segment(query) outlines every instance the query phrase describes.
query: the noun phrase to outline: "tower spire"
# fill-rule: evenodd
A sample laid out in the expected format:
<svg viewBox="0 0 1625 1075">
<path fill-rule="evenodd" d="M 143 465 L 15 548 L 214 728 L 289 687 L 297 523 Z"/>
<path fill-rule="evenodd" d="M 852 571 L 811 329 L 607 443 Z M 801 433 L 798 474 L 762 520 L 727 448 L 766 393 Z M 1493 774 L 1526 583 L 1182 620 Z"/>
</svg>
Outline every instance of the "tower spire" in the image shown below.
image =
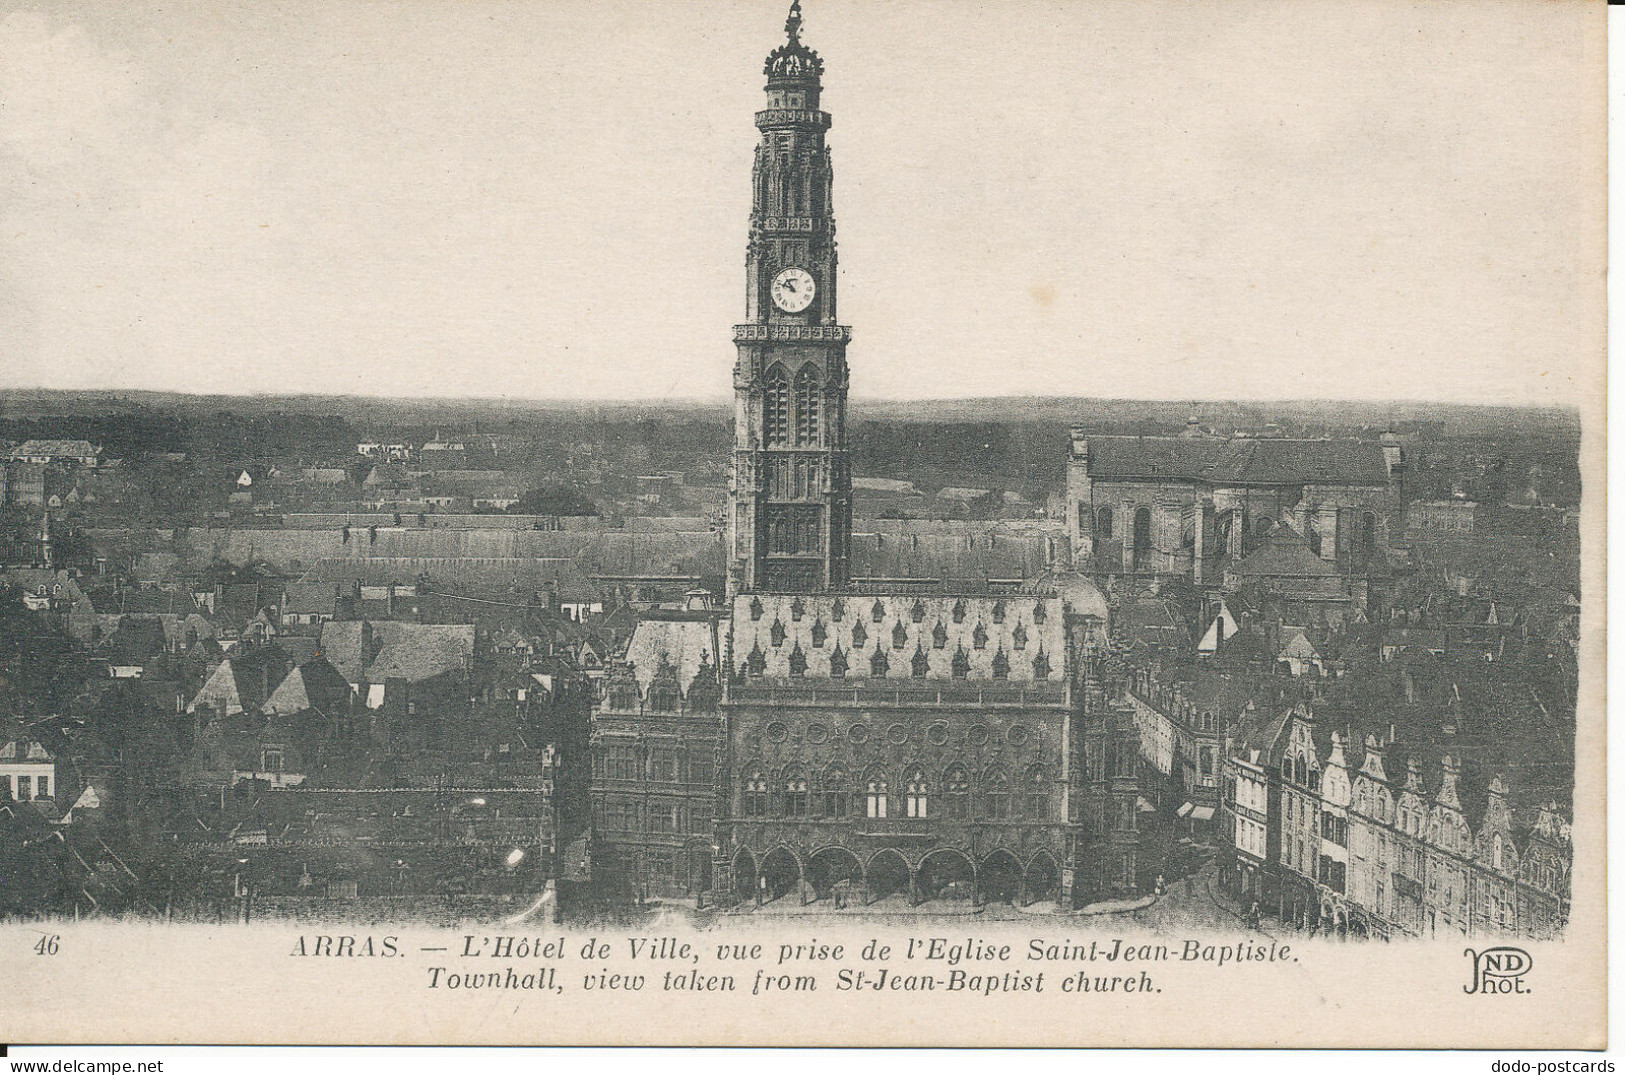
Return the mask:
<svg viewBox="0 0 1625 1075">
<path fill-rule="evenodd" d="M 799 44 L 799 32 L 802 21 L 802 16 L 800 4 L 800 0 L 792 0 L 785 25 L 785 29 L 789 44 L 794 45 Z"/>
</svg>

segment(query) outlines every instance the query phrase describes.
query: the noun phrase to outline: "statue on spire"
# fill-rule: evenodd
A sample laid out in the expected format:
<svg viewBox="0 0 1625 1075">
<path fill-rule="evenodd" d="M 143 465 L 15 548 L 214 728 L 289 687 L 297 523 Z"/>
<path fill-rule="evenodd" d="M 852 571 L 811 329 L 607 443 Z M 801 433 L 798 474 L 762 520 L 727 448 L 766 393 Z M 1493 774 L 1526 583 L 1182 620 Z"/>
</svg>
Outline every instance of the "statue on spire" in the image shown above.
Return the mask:
<svg viewBox="0 0 1625 1075">
<path fill-rule="evenodd" d="M 799 44 L 799 31 L 802 21 L 802 17 L 800 5 L 800 0 L 792 0 L 785 27 L 789 43 L 793 45 Z"/>
</svg>

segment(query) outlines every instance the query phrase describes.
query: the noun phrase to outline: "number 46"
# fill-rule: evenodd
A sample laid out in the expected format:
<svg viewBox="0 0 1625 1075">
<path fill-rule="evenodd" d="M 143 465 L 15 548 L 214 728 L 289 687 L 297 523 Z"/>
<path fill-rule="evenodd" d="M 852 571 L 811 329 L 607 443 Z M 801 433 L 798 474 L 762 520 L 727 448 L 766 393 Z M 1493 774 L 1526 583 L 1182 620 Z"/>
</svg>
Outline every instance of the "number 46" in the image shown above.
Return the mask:
<svg viewBox="0 0 1625 1075">
<path fill-rule="evenodd" d="M 33 948 L 36 954 L 44 956 L 55 956 L 59 951 L 60 935 L 54 934 L 43 934 Z"/>
</svg>

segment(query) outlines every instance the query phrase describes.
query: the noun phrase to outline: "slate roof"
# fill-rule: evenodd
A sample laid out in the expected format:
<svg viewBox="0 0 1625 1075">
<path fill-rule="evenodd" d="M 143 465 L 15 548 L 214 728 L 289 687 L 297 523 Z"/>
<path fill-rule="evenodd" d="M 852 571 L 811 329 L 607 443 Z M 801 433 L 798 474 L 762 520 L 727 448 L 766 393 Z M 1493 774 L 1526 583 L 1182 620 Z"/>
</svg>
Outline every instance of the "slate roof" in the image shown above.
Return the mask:
<svg viewBox="0 0 1625 1075">
<path fill-rule="evenodd" d="M 337 590 L 335 584 L 324 582 L 300 582 L 289 584 L 286 588 L 283 610 L 284 615 L 321 615 L 332 616 L 336 614 Z"/>
<path fill-rule="evenodd" d="M 920 527 L 904 533 L 854 533 L 851 538 L 850 573 L 854 578 L 1035 579 L 1051 567 L 1052 544 L 1061 541 L 1055 535 L 995 532 L 959 532 Z"/>
<path fill-rule="evenodd" d="M 1088 436 L 1089 474 L 1094 480 L 1177 479 L 1227 485 L 1332 484 L 1384 485 L 1389 479 L 1381 444 L 1364 441 L 1272 438 L 1207 438 Z"/>
<path fill-rule="evenodd" d="M 322 560 L 305 573 L 304 582 L 366 586 L 415 585 L 422 579 L 432 593 L 487 600 L 527 603 L 533 595 L 555 592 L 566 602 L 596 600 L 599 590 L 573 560 L 562 558 L 465 558 L 369 557 Z"/>
<path fill-rule="evenodd" d="M 413 681 L 446 671 L 448 665 L 460 667 L 464 658 L 473 655 L 475 631 L 473 625 L 433 625 L 388 621 L 369 622 L 374 639 L 382 644 L 375 660 L 367 664 L 361 646 L 363 623 L 330 621 L 322 625 L 320 638 L 321 654 L 349 683 L 382 682 L 373 676 L 399 676 Z"/>
<path fill-rule="evenodd" d="M 714 671 L 718 666 L 717 640 L 713 622 L 708 619 L 645 619 L 638 623 L 627 649 L 624 659 L 632 665 L 640 691 L 646 695 L 652 680 L 665 663 L 675 671 L 680 690 L 686 695 L 702 665 L 709 664 Z"/>
<path fill-rule="evenodd" d="M 102 643 L 100 651 L 112 664 L 141 665 L 164 653 L 168 644 L 168 633 L 162 620 L 155 616 L 124 616 L 111 636 Z"/>
<path fill-rule="evenodd" d="M 929 666 L 924 680 L 951 681 L 954 660 L 961 652 L 968 665 L 968 681 L 986 683 L 994 680 L 993 665 L 998 653 L 1008 662 L 1008 682 L 1015 684 L 1034 682 L 1034 660 L 1041 651 L 1049 664 L 1049 683 L 1065 681 L 1064 614 L 1059 596 L 1012 595 L 1007 597 L 919 595 L 822 595 L 742 594 L 735 597 L 732 609 L 732 661 L 736 667 L 748 664 L 753 653 L 761 652 L 765 677 L 790 677 L 790 658 L 797 650 L 807 661 L 804 680 L 830 679 L 830 660 L 837 647 L 848 663 L 846 679 L 870 678 L 872 657 L 877 650 L 887 655 L 886 679 L 902 683 L 920 681 L 911 674 L 915 654 L 923 654 Z M 819 624 L 826 634 L 821 645 L 814 645 L 813 630 Z M 1027 636 L 1023 648 L 1017 648 L 1017 631 Z M 1003 623 L 995 621 L 995 609 L 1003 605 Z M 935 645 L 939 627 L 945 644 Z M 784 633 L 776 646 L 773 641 L 780 630 Z M 978 629 L 984 645 L 976 645 Z M 1042 623 L 1034 613 L 1042 608 Z M 920 621 L 913 618 L 918 605 Z M 794 614 L 797 601 L 802 614 Z"/>
<path fill-rule="evenodd" d="M 1238 563 L 1228 566 L 1225 571 L 1243 577 L 1336 577 L 1336 567 L 1313 553 L 1300 535 L 1290 526 L 1281 523 L 1271 534 L 1267 542 Z"/>
<path fill-rule="evenodd" d="M 273 716 L 290 716 L 312 708 L 328 714 L 342 711 L 348 703 L 350 696 L 350 685 L 333 666 L 322 658 L 315 658 L 304 663 L 290 672 L 261 707 L 261 713 Z"/>
</svg>

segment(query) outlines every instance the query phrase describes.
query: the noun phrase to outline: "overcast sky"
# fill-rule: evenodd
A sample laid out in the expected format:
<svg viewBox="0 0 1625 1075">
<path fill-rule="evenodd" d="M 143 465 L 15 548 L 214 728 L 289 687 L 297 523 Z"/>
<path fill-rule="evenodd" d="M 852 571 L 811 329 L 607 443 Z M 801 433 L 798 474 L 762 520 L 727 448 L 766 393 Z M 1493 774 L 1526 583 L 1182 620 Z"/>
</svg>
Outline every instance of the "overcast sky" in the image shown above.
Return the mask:
<svg viewBox="0 0 1625 1075">
<path fill-rule="evenodd" d="M 1601 358 L 1601 6 L 1526 0 L 1229 3 L 805 0 L 804 40 L 825 57 L 852 383 L 859 396 L 1398 397 L 1565 404 L 1591 391 L 1581 365 Z M 731 325 L 742 317 L 744 243 L 762 59 L 783 38 L 780 0 L 614 4 L 582 0 L 174 3 L 53 2 L 0 9 L 0 387 L 598 398 L 722 396 L 730 392 Z"/>
</svg>

